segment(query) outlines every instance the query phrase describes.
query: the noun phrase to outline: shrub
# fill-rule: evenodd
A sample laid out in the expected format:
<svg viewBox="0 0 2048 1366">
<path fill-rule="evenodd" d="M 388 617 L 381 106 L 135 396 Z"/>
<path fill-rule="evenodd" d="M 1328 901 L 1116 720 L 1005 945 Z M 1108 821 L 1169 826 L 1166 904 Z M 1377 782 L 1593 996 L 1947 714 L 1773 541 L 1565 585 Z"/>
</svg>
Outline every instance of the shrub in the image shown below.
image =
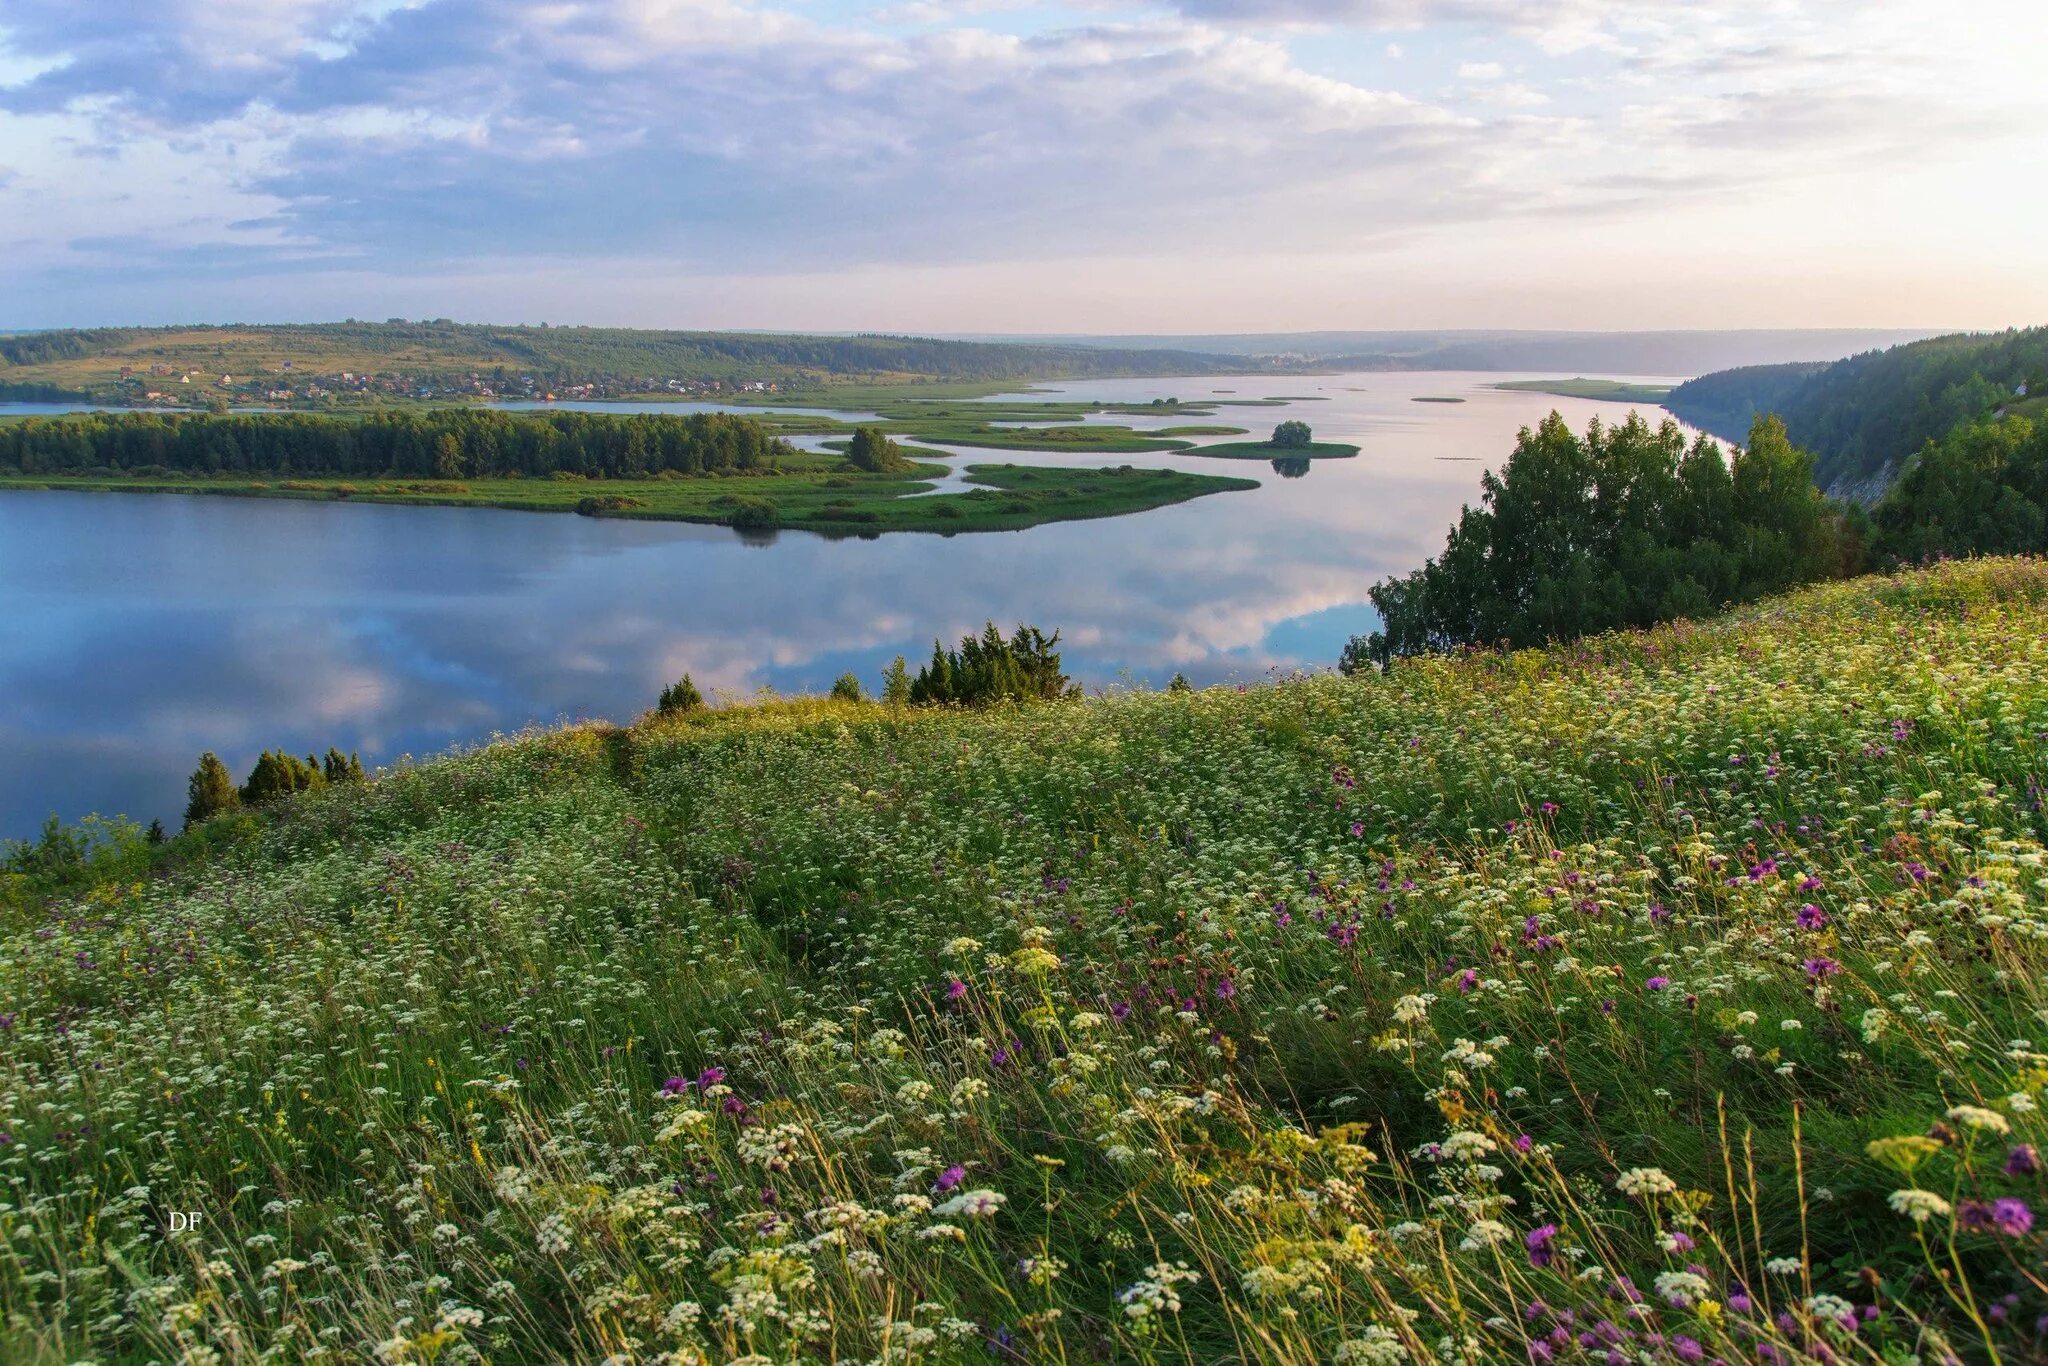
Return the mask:
<svg viewBox="0 0 2048 1366">
<path fill-rule="evenodd" d="M 646 500 L 628 495 L 609 494 L 584 497 L 575 504 L 575 511 L 580 515 L 594 516 L 650 506 Z"/>
<path fill-rule="evenodd" d="M 705 705 L 703 697 L 687 672 L 676 682 L 663 690 L 659 697 L 656 710 L 661 715 L 683 714 L 703 709 Z"/>
</svg>

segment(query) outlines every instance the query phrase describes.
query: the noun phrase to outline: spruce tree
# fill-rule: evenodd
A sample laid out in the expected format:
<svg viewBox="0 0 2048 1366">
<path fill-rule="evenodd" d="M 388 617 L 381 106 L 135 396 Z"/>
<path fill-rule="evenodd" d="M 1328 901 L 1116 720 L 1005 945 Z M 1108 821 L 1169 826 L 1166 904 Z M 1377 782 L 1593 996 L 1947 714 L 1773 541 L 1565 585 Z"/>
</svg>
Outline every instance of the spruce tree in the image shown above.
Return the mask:
<svg viewBox="0 0 2048 1366">
<path fill-rule="evenodd" d="M 829 696 L 836 700 L 857 702 L 862 700 L 862 690 L 858 677 L 850 671 L 841 675 L 833 685 Z"/>
<path fill-rule="evenodd" d="M 702 709 L 704 705 L 704 700 L 687 672 L 674 684 L 664 689 L 658 700 L 657 712 L 664 715 L 686 713 Z"/>
<path fill-rule="evenodd" d="M 230 773 L 225 765 L 215 753 L 208 751 L 203 754 L 188 783 L 188 803 L 185 814 L 185 824 L 189 827 L 240 806 L 240 798 Z"/>
<path fill-rule="evenodd" d="M 908 706 L 912 699 L 911 693 L 912 685 L 905 658 L 899 654 L 884 671 L 882 698 L 885 703 L 893 707 Z"/>
</svg>

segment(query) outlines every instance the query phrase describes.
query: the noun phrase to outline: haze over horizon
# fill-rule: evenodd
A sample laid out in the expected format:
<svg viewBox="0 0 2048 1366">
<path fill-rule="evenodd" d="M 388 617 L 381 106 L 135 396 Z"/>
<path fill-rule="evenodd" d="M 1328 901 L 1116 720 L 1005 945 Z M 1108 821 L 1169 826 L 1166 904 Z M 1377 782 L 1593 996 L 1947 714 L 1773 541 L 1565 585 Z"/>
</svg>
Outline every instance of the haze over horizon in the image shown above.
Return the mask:
<svg viewBox="0 0 2048 1366">
<path fill-rule="evenodd" d="M 1684 7 L 1638 0 L 320 0 L 288 6 L 258 0 L 0 0 L 0 245 L 11 265 L 0 321 L 16 327 L 400 316 L 684 327 L 973 333 L 1294 332 L 1312 329 L 1995 328 L 2048 318 L 2048 275 L 2027 269 L 2048 199 L 2037 165 L 2048 102 L 2037 17 L 2016 0 L 1943 7 L 1926 0 L 1737 0 Z"/>
</svg>

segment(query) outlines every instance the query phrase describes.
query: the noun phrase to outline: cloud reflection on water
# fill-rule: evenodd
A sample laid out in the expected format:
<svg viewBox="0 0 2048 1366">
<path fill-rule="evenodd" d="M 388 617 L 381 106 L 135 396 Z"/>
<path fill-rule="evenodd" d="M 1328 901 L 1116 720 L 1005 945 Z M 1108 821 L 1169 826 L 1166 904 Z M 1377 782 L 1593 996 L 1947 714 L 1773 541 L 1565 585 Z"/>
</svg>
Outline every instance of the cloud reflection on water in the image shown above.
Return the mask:
<svg viewBox="0 0 2048 1366">
<path fill-rule="evenodd" d="M 897 652 L 916 659 L 987 619 L 1063 627 L 1070 668 L 1089 685 L 1162 681 L 1179 670 L 1201 684 L 1332 663 L 1347 636 L 1373 625 L 1366 586 L 1433 553 L 1461 503 L 1476 496 L 1479 471 L 1505 457 L 1517 428 L 1558 406 L 1577 424 L 1620 407 L 1483 389 L 1500 376 L 1394 374 L 1227 382 L 1241 394 L 1325 392 L 1332 401 L 1221 411 L 1219 420 L 1260 429 L 1299 413 L 1326 439 L 1361 443 L 1363 454 L 1282 479 L 1263 462 L 966 452 L 965 460 L 1169 466 L 1259 477 L 1262 487 L 1129 517 L 1004 533 L 832 540 L 796 532 L 750 547 L 723 528 L 496 511 L 86 494 L 18 493 L 0 506 L 0 837 L 25 835 L 52 809 L 69 818 L 93 809 L 175 818 L 195 754 L 213 747 L 240 773 L 272 744 L 302 752 L 336 742 L 378 763 L 557 718 L 634 716 L 686 668 L 706 691 L 820 690 L 849 668 L 871 685 Z M 1106 381 L 1070 386 L 1078 396 L 1204 398 L 1206 382 Z M 1463 393 L 1463 405 L 1413 404 L 1415 394 Z"/>
</svg>

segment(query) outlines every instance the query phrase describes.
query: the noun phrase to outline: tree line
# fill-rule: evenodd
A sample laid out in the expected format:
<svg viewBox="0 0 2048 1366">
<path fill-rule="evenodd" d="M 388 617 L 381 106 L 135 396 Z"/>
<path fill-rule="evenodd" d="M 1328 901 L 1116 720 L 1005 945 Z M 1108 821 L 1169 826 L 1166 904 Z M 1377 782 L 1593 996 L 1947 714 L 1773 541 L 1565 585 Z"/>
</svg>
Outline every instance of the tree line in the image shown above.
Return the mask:
<svg viewBox="0 0 2048 1366">
<path fill-rule="evenodd" d="M 931 659 L 913 675 L 900 655 L 884 669 L 879 700 L 890 706 L 944 707 L 983 707 L 1001 703 L 1056 699 L 1078 695 L 1079 688 L 1063 670 L 1058 630 L 1048 636 L 1037 628 L 1019 624 L 1007 639 L 991 620 L 980 634 L 964 636 L 954 650 L 935 640 Z M 688 673 L 661 692 L 655 710 L 659 716 L 685 715 L 707 710 L 708 704 Z M 858 702 L 865 698 L 859 678 L 850 672 L 836 679 L 828 695 L 834 700 Z"/>
<path fill-rule="evenodd" d="M 557 473 L 603 479 L 770 470 L 794 449 L 756 419 L 728 414 L 602 414 L 574 412 L 515 414 L 483 409 L 383 410 L 362 418 L 304 414 L 191 415 L 146 413 L 73 415 L 0 425 L 0 469 L 32 475 L 94 472 L 440 478 L 546 477 Z"/>
<path fill-rule="evenodd" d="M 262 753 L 245 782 L 237 785 L 225 763 L 212 750 L 203 753 L 189 781 L 185 823 L 187 828 L 233 810 L 259 807 L 297 793 L 365 780 L 365 771 L 358 756 L 330 747 L 322 759 L 310 755 L 301 759 L 281 749 Z"/>
</svg>

